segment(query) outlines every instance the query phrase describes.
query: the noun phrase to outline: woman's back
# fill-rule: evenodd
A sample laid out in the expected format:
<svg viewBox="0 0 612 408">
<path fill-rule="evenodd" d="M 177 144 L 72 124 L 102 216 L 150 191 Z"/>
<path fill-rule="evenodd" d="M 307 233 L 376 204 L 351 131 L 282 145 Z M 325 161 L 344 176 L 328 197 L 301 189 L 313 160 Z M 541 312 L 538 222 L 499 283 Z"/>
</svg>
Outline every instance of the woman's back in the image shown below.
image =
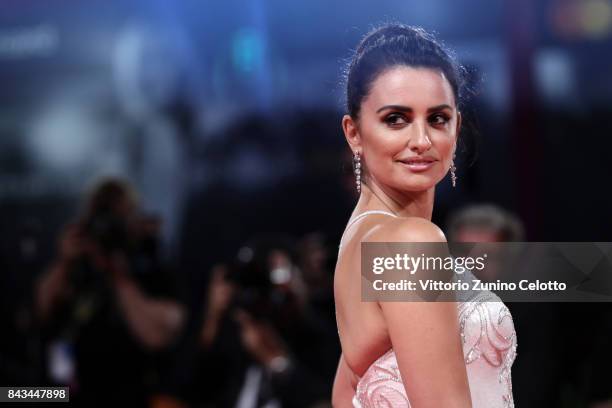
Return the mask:
<svg viewBox="0 0 612 408">
<path fill-rule="evenodd" d="M 362 219 L 353 219 L 354 223 L 347 225 L 339 250 L 334 279 L 334 291 L 336 307 L 336 316 L 341 344 L 345 360 L 355 375 L 361 376 L 373 362 L 391 347 L 390 341 L 384 319 L 376 302 L 361 302 L 361 276 L 360 257 L 361 239 L 393 214 L 381 212 L 363 214 L 370 215 Z"/>
</svg>

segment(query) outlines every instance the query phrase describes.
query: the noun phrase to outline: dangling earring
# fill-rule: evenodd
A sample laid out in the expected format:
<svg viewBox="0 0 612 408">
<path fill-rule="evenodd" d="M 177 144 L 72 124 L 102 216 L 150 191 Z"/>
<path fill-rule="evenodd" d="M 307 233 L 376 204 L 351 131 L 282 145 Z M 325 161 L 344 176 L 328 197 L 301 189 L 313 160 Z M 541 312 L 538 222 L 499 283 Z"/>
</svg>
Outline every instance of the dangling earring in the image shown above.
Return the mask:
<svg viewBox="0 0 612 408">
<path fill-rule="evenodd" d="M 455 173 L 457 169 L 454 163 L 455 155 L 456 154 L 453 154 L 453 158 L 451 161 L 450 174 L 451 172 L 451 180 L 453 188 L 456 187 L 456 183 L 457 177 Z"/>
<path fill-rule="evenodd" d="M 361 159 L 359 151 L 355 151 L 353 158 L 353 163 L 354 171 L 356 179 L 356 188 L 358 193 L 360 194 L 361 190 Z"/>
</svg>

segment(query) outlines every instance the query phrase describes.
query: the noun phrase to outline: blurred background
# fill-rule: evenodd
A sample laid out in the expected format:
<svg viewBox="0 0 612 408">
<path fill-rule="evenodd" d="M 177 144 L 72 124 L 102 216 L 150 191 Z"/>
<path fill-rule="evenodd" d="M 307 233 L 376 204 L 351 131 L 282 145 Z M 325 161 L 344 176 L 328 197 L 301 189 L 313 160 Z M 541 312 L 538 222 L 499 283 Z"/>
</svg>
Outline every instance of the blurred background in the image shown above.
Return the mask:
<svg viewBox="0 0 612 408">
<path fill-rule="evenodd" d="M 454 190 L 447 179 L 438 186 L 433 220 L 457 240 L 612 241 L 610 180 L 612 168 L 612 0 L 533 0 L 324 1 L 230 0 L 219 2 L 154 0 L 66 1 L 6 0 L 0 3 L 0 385 L 69 385 L 74 406 L 212 407 L 328 407 L 339 351 L 333 306 L 332 282 L 338 241 L 356 200 L 350 157 L 339 123 L 343 114 L 342 70 L 361 37 L 378 22 L 397 21 L 435 31 L 469 69 L 475 94 L 464 112 L 468 119 L 458 156 L 458 186 Z M 610 407 L 612 387 L 609 371 L 612 315 L 608 304 L 511 304 L 518 335 L 518 357 L 512 370 L 516 407 Z"/>
</svg>

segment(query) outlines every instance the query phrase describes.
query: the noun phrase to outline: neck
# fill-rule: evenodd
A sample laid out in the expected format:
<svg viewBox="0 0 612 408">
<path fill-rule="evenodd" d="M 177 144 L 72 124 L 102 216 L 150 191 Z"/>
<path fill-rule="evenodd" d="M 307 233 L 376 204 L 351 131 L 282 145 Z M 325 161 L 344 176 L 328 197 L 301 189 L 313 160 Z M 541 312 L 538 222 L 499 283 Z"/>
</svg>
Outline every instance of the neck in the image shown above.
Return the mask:
<svg viewBox="0 0 612 408">
<path fill-rule="evenodd" d="M 354 212 L 356 214 L 369 210 L 385 210 L 390 211 L 399 216 L 406 217 L 418 217 L 431 220 L 432 216 L 434 200 L 435 186 L 423 191 L 411 192 L 383 188 L 374 181 L 370 180 L 368 185 L 362 184 L 361 193 Z"/>
</svg>

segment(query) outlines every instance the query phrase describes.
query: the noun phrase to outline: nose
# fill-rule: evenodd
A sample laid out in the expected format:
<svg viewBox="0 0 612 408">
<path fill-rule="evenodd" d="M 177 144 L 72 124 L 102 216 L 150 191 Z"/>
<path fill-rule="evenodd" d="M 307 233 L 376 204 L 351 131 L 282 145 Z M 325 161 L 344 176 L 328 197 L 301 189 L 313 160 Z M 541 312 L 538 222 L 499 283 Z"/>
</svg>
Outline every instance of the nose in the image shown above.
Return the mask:
<svg viewBox="0 0 612 408">
<path fill-rule="evenodd" d="M 415 121 L 408 143 L 408 146 L 410 150 L 418 154 L 422 154 L 431 148 L 432 144 L 431 140 L 428 133 L 427 128 L 424 124 Z"/>
</svg>

